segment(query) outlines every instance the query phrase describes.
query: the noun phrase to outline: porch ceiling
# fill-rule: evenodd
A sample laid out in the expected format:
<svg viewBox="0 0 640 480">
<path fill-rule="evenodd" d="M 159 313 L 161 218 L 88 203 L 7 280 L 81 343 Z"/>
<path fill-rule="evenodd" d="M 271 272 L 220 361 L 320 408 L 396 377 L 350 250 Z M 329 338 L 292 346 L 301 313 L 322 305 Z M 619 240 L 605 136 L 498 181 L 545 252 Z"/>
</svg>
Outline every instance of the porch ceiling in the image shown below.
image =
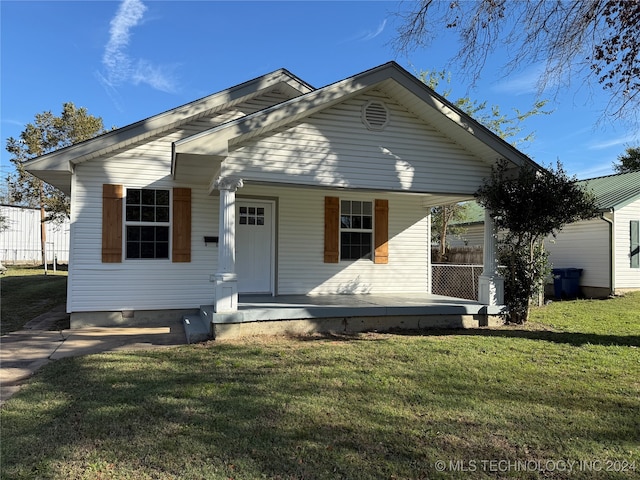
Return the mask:
<svg viewBox="0 0 640 480">
<path fill-rule="evenodd" d="M 181 153 L 176 155 L 176 160 L 173 164 L 173 175 L 176 181 L 182 183 L 196 185 L 207 185 L 211 183 L 216 175 L 220 170 L 224 157 L 214 155 L 192 154 Z"/>
</svg>

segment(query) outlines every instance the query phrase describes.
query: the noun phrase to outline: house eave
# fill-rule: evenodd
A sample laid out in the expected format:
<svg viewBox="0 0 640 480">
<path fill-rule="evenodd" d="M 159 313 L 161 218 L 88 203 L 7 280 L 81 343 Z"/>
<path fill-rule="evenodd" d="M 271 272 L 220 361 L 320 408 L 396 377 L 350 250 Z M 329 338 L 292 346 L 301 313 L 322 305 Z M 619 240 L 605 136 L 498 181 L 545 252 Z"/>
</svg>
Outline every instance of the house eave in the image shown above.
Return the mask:
<svg viewBox="0 0 640 480">
<path fill-rule="evenodd" d="M 517 167 L 528 166 L 536 170 L 544 170 L 542 167 L 463 112 L 394 62 L 390 62 L 380 66 L 298 97 L 204 131 L 176 142 L 174 146 L 175 152 L 173 160 L 177 160 L 177 154 L 203 154 L 219 156 L 227 156 L 230 149 L 256 136 L 302 120 L 310 115 L 372 89 L 383 89 L 391 95 L 403 99 L 405 105 L 418 116 L 428 121 L 437 120 L 436 128 L 469 151 L 479 152 L 478 156 L 487 163 L 492 164 L 498 159 L 505 158 Z"/>
<path fill-rule="evenodd" d="M 280 69 L 273 72 L 181 106 L 121 128 L 47 154 L 25 163 L 26 170 L 32 172 L 42 170 L 41 166 L 51 170 L 66 169 L 68 164 L 75 165 L 99 157 L 175 128 L 216 111 L 247 100 L 260 94 L 268 89 L 279 86 L 287 91 L 289 95 L 301 95 L 313 91 L 313 87 L 284 69 Z"/>
</svg>

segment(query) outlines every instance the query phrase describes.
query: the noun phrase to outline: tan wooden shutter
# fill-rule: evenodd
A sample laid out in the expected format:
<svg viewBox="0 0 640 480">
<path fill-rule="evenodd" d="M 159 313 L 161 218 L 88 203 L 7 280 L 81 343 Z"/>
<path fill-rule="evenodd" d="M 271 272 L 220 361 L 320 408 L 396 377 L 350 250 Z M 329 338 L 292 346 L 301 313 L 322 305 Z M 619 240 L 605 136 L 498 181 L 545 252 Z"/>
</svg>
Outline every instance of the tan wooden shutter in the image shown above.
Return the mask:
<svg viewBox="0 0 640 480">
<path fill-rule="evenodd" d="M 324 242 L 324 263 L 339 263 L 339 217 L 340 213 L 339 206 L 339 197 L 325 197 L 325 210 L 324 219 L 325 223 Z"/>
<path fill-rule="evenodd" d="M 187 188 L 173 188 L 173 234 L 172 241 L 173 245 L 172 258 L 173 262 L 191 262 L 191 189 Z"/>
<path fill-rule="evenodd" d="M 123 229 L 122 224 L 124 189 L 122 185 L 103 184 L 103 191 L 102 235 L 102 262 L 107 263 L 120 263 L 122 260 L 122 233 Z"/>
<path fill-rule="evenodd" d="M 375 246 L 374 255 L 374 264 L 388 264 L 388 200 L 376 199 L 375 202 L 375 214 L 374 237 Z"/>
</svg>

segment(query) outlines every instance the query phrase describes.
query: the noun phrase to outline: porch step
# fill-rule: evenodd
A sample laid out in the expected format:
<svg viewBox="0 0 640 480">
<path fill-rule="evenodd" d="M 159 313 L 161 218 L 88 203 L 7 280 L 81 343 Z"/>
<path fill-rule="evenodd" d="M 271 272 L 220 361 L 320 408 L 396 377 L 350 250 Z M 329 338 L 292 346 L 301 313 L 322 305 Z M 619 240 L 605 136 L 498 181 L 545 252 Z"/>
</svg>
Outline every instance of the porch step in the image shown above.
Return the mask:
<svg viewBox="0 0 640 480">
<path fill-rule="evenodd" d="M 211 330 L 210 323 L 199 314 L 191 314 L 183 316 L 183 322 L 187 343 L 196 343 L 206 341 L 212 338 L 211 335 Z"/>
</svg>

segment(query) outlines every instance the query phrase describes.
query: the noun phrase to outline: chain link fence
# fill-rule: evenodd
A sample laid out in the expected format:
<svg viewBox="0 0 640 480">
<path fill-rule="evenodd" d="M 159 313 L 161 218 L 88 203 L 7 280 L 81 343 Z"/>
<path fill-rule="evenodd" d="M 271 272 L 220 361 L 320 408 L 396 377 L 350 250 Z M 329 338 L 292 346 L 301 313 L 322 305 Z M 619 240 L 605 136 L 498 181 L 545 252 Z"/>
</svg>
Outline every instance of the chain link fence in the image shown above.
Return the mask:
<svg viewBox="0 0 640 480">
<path fill-rule="evenodd" d="M 478 279 L 483 270 L 483 265 L 432 264 L 432 293 L 434 294 L 466 299 L 473 300 L 478 300 Z"/>
<path fill-rule="evenodd" d="M 42 253 L 40 249 L 31 249 L 21 248 L 17 249 L 7 248 L 0 248 L 0 263 L 7 265 L 42 265 Z M 46 254 L 47 262 L 50 263 L 56 262 L 58 264 L 68 264 L 69 254 L 68 249 L 56 249 L 51 245 L 47 245 Z"/>
</svg>

